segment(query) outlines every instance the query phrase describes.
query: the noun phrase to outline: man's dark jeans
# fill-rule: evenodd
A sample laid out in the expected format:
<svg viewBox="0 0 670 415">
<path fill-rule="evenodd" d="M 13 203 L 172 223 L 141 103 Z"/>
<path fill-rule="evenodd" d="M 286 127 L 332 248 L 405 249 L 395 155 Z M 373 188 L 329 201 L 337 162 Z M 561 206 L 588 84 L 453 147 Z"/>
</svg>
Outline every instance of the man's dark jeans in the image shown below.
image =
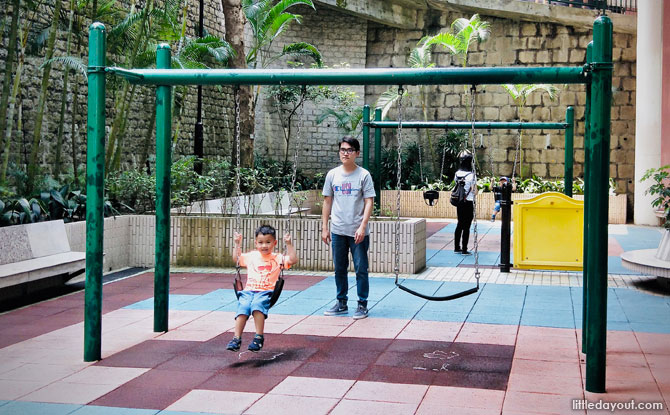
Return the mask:
<svg viewBox="0 0 670 415">
<path fill-rule="evenodd" d="M 349 252 L 351 252 L 355 269 L 356 275 L 358 302 L 367 307 L 367 301 L 369 293 L 368 262 L 369 236 L 366 236 L 362 242 L 358 244 L 354 244 L 354 237 L 331 234 L 336 286 L 337 292 L 337 300 L 347 302 L 348 282 Z"/>
</svg>

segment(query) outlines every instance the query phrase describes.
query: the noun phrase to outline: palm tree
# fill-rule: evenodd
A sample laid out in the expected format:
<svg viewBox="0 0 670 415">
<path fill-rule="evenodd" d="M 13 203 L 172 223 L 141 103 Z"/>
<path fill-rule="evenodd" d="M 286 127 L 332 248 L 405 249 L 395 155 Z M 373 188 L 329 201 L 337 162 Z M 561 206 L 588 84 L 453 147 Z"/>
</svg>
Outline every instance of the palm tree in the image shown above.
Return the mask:
<svg viewBox="0 0 670 415">
<path fill-rule="evenodd" d="M 12 18 L 10 28 L 9 43 L 7 47 L 7 55 L 5 59 L 5 71 L 1 96 L 0 101 L 0 144 L 2 144 L 6 125 L 7 113 L 7 109 L 9 100 L 11 81 L 13 70 L 14 58 L 16 54 L 18 29 L 20 16 L 20 0 L 12 0 Z M 0 175 L 0 184 L 4 184 L 5 180 L 5 169 Z M 10 145 L 9 141 L 5 146 L 1 146 L 8 155 Z"/>
<path fill-rule="evenodd" d="M 300 4 L 315 8 L 312 0 L 242 0 L 242 9 L 252 29 L 252 41 L 246 56 L 247 65 L 254 69 L 258 67 L 264 68 L 286 55 L 298 55 L 309 56 L 321 66 L 320 55 L 314 46 L 305 42 L 298 42 L 285 46 L 279 54 L 273 55 L 271 51 L 271 45 L 288 26 L 293 21 L 300 23 L 303 16 L 287 12 L 290 7 Z M 253 96 L 251 112 L 254 112 L 260 92 L 260 85 L 258 85 Z"/>
<path fill-rule="evenodd" d="M 507 91 L 514 101 L 517 111 L 517 117 L 521 122 L 521 112 L 526 103 L 528 96 L 535 91 L 546 92 L 551 100 L 553 101 L 559 93 L 559 89 L 555 86 L 550 84 L 503 84 L 504 89 Z M 523 135 L 523 130 L 520 130 L 518 138 L 519 142 L 520 160 L 520 176 L 523 178 L 529 175 L 527 168 L 523 163 L 524 158 Z"/>
</svg>

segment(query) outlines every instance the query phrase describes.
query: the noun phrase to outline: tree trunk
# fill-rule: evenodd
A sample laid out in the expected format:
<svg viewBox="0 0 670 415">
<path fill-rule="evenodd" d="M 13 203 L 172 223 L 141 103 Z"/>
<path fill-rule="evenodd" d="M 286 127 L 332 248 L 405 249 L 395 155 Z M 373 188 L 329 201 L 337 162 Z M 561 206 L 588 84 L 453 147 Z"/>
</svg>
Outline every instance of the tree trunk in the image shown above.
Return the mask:
<svg viewBox="0 0 670 415">
<path fill-rule="evenodd" d="M 54 174 L 57 178 L 61 172 L 61 164 L 62 162 L 61 157 L 64 131 L 65 129 L 65 115 L 67 104 L 68 83 L 70 70 L 66 66 L 63 78 L 63 85 L 61 93 L 61 99 L 60 116 L 58 126 L 55 160 L 55 169 Z M 65 56 L 69 56 L 72 38 L 72 30 L 76 4 L 76 0 L 70 0 L 70 8 Z"/>
<path fill-rule="evenodd" d="M 49 84 L 51 65 L 47 64 L 44 68 L 41 86 L 34 127 L 32 145 L 30 159 L 28 169 L 28 189 L 30 193 L 33 189 L 34 182 L 38 169 L 38 156 L 42 132 L 42 125 L 47 96 L 47 91 Z M 46 61 L 50 60 L 53 56 L 62 2 L 61 0 L 56 0 L 55 6 L 50 29 L 45 60 Z"/>
<path fill-rule="evenodd" d="M 246 20 L 242 9 L 240 0 L 221 0 L 225 23 L 225 39 L 233 48 L 237 52 L 229 67 L 243 69 L 247 69 L 244 40 L 244 28 Z M 251 138 L 254 128 L 255 115 L 252 111 L 251 104 L 251 86 L 240 86 L 240 140 L 241 144 L 240 153 L 240 162 L 242 166 L 253 166 L 253 141 Z M 232 159 L 232 165 L 236 165 L 236 144 L 233 139 L 233 148 L 231 149 Z M 234 103 L 232 109 L 234 114 Z"/>
<path fill-rule="evenodd" d="M 0 99 L 0 137 L 2 137 L 6 127 L 7 111 L 10 92 L 11 80 L 13 69 L 14 57 L 16 53 L 18 26 L 20 10 L 20 0 L 12 0 L 12 19 L 10 29 L 9 41 L 5 63 L 5 72 L 2 91 L 2 95 Z M 6 153 L 5 158 L 9 155 L 10 143 L 8 142 L 2 147 Z M 5 169 L 3 168 L 0 180 L 0 184 L 4 184 L 6 175 Z M 0 140 L 0 144 L 2 144 L 3 140 Z"/>
</svg>

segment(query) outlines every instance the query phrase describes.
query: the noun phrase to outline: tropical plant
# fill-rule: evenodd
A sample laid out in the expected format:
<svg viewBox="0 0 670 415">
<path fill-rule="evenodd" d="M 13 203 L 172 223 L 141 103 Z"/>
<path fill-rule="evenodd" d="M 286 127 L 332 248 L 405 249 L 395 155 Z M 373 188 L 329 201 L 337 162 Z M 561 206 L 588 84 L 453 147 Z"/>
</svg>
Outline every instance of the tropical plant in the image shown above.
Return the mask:
<svg viewBox="0 0 670 415">
<path fill-rule="evenodd" d="M 285 56 L 307 56 L 316 62 L 318 66 L 322 66 L 321 56 L 315 46 L 305 42 L 298 42 L 286 45 L 279 54 L 274 54 L 271 50 L 271 45 L 284 30 L 293 22 L 301 23 L 302 15 L 287 12 L 289 8 L 300 4 L 314 8 L 313 0 L 242 0 L 242 9 L 251 27 L 252 35 L 252 40 L 246 55 L 246 61 L 248 66 L 254 69 L 267 67 L 272 63 Z M 261 86 L 257 85 L 253 94 L 251 112 L 254 113 L 260 93 Z"/>
<path fill-rule="evenodd" d="M 42 124 L 50 80 L 51 65 L 47 63 L 53 56 L 58 28 L 62 3 L 62 0 L 56 0 L 49 31 L 45 60 L 45 64 L 43 68 L 40 92 L 34 122 L 33 137 L 28 167 L 28 186 L 31 191 L 34 179 L 37 173 L 38 165 L 38 157 L 42 133 Z"/>
<path fill-rule="evenodd" d="M 362 131 L 363 107 L 357 104 L 358 95 L 352 90 L 348 88 L 340 88 L 336 87 L 331 89 L 332 93 L 332 101 L 334 105 L 325 107 L 317 118 L 315 123 L 320 124 L 327 119 L 334 118 L 337 128 L 346 135 L 355 137 L 359 136 Z"/>
<path fill-rule="evenodd" d="M 526 104 L 527 98 L 535 91 L 546 92 L 552 101 L 557 97 L 559 90 L 555 85 L 547 84 L 503 84 L 503 88 L 507 91 L 514 101 L 517 111 L 517 117 L 520 122 L 522 121 L 522 111 Z M 520 174 L 521 178 L 528 177 L 529 173 L 529 166 L 524 165 L 524 155 L 525 157 L 523 138 L 523 130 L 520 130 L 518 137 L 519 142 L 518 144 L 520 155 L 519 159 L 520 167 Z"/>
<path fill-rule="evenodd" d="M 482 19 L 475 13 L 470 19 L 460 18 L 453 21 L 449 32 L 444 32 L 422 38 L 410 52 L 407 63 L 410 68 L 430 68 L 435 66 L 432 56 L 432 48 L 437 45 L 441 46 L 458 59 L 463 67 L 467 66 L 468 53 L 474 44 L 485 42 L 490 37 L 490 24 Z M 390 88 L 380 96 L 375 105 L 382 110 L 382 118 L 385 118 L 388 111 L 399 98 L 399 90 Z M 428 120 L 428 95 L 427 86 L 421 84 L 418 88 L 419 101 L 424 122 Z M 430 131 L 426 128 L 425 136 L 432 169 L 437 171 L 438 158 Z M 467 96 L 467 85 L 464 90 Z M 421 147 L 420 138 L 417 142 Z M 468 120 L 470 115 L 468 112 Z"/>
<path fill-rule="evenodd" d="M 658 168 L 652 168 L 647 170 L 640 180 L 641 183 L 650 180 L 653 182 L 645 192 L 646 195 L 654 196 L 651 206 L 663 212 L 664 225 L 665 229 L 670 229 L 670 165 L 665 165 Z"/>
</svg>

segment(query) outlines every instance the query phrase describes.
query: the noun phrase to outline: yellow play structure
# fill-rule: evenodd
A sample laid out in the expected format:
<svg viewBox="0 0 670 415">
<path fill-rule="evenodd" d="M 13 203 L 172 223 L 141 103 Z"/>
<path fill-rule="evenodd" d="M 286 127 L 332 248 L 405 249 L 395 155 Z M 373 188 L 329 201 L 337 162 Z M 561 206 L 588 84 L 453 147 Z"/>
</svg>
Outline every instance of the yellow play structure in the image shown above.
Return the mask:
<svg viewBox="0 0 670 415">
<path fill-rule="evenodd" d="M 529 269 L 574 270 L 582 270 L 583 262 L 584 202 L 573 199 L 563 194 L 555 192 L 549 192 L 527 200 L 515 201 L 513 206 L 514 228 L 513 250 L 514 256 L 513 263 L 515 268 Z"/>
</svg>

